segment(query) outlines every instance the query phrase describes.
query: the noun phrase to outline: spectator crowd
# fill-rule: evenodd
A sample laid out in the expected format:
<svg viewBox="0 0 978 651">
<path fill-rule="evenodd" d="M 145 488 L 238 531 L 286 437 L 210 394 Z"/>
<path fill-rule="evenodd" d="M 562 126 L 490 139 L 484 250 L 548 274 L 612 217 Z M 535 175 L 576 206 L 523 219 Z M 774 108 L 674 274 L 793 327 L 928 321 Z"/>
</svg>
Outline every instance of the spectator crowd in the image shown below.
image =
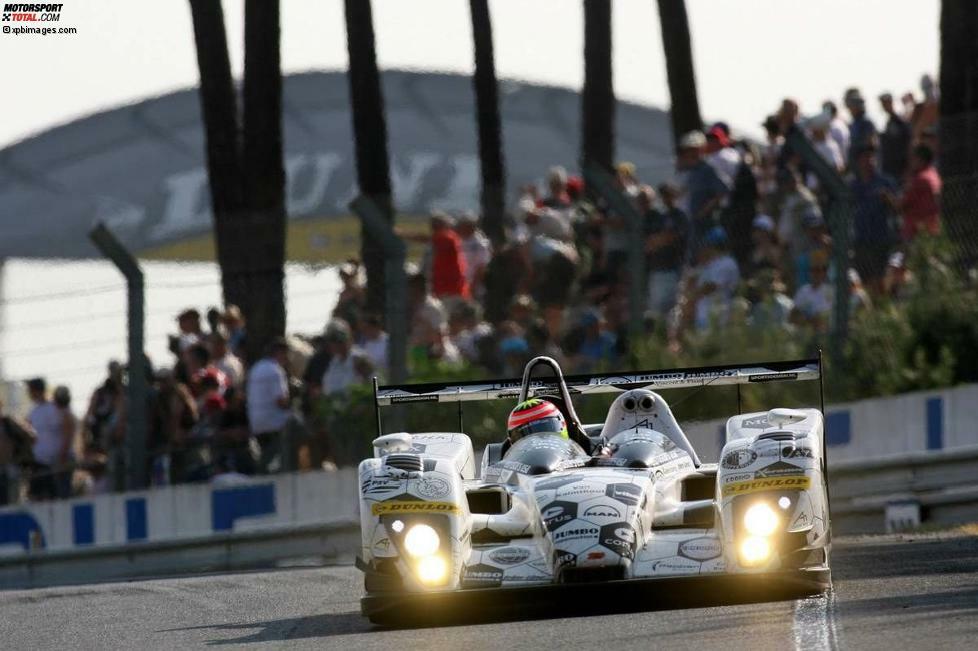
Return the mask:
<svg viewBox="0 0 978 651">
<path fill-rule="evenodd" d="M 873 124 L 859 89 L 847 89 L 841 102 L 806 108 L 788 97 L 763 123 L 764 142 L 738 138 L 723 121 L 678 137 L 675 177 L 654 185 L 638 177 L 634 164 L 620 161 L 615 168 L 615 184 L 642 216 L 643 305 L 630 303 L 628 255 L 634 239 L 628 223 L 561 166 L 549 169 L 544 187 L 523 186 L 507 219 L 504 241 L 490 243 L 474 213 L 432 213 L 429 234 L 404 236 L 424 245 L 424 257 L 408 269 L 409 366 L 414 374 L 475 367 L 474 375 L 517 376 L 530 356 L 544 354 L 556 358 L 568 373 L 615 368 L 633 343 L 627 328 L 633 310 L 640 310 L 647 330 L 642 336 L 680 352 L 689 337 L 737 324 L 761 330 L 781 330 L 817 340 L 831 332 L 838 277 L 846 278 L 851 311 L 872 310 L 874 302 L 900 300 L 911 277 L 905 263 L 919 236 L 939 234 L 941 182 L 937 169 L 937 99 L 934 81 L 924 76 L 920 95 L 879 96 L 886 123 Z M 193 481 L 231 482 L 242 476 L 352 462 L 334 425 L 353 387 L 386 374 L 388 338 L 383 315 L 368 311 L 361 262 L 352 258 L 338 268 L 343 287 L 332 315 L 321 334 L 273 341 L 261 359 L 244 361 L 246 326 L 239 308 L 183 311 L 177 318 L 178 333 L 169 340 L 173 363 L 152 370 L 148 418 L 148 471 L 155 485 Z M 73 416 L 69 391 L 61 386 L 50 393 L 42 377 L 27 383 L 33 407 L 25 422 L 0 413 L 0 503 L 15 501 L 23 491 L 34 500 L 119 490 L 126 434 L 126 369 L 113 361 L 80 420 Z M 791 133 L 802 130 L 824 164 L 843 178 L 851 196 L 850 250 L 838 252 L 828 222 L 832 190 L 792 145 Z"/>
</svg>

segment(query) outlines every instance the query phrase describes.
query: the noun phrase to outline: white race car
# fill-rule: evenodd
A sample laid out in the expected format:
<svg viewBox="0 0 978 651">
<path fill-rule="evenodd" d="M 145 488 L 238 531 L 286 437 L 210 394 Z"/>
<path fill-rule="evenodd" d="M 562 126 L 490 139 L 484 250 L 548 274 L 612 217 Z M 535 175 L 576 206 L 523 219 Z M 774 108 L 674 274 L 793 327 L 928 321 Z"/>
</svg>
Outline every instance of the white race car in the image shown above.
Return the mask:
<svg viewBox="0 0 978 651">
<path fill-rule="evenodd" d="M 362 613 L 376 623 L 409 621 L 419 613 L 460 613 L 543 603 L 586 589 L 593 604 L 605 594 L 621 600 L 622 591 L 678 589 L 709 590 L 711 581 L 731 589 L 748 585 L 760 593 L 788 590 L 792 595 L 818 592 L 830 586 L 830 530 L 822 409 L 776 409 L 729 418 L 719 464 L 702 464 L 664 398 L 653 389 L 821 379 L 820 360 L 814 360 L 617 374 L 563 377 L 555 360 L 538 356 L 527 365 L 522 380 L 374 387 L 379 429 L 381 407 L 422 401 L 459 402 L 507 398 L 521 403 L 531 396 L 557 405 L 567 423 L 567 436 L 536 435 L 486 446 L 478 474 L 471 440 L 463 433 L 432 432 L 383 434 L 374 441 L 375 456 L 359 464 L 362 549 L 356 563 L 365 574 L 366 595 L 361 601 Z M 619 391 L 603 424 L 583 425 L 575 414 L 572 397 Z M 552 377 L 534 377 L 533 370 L 549 366 Z"/>
</svg>

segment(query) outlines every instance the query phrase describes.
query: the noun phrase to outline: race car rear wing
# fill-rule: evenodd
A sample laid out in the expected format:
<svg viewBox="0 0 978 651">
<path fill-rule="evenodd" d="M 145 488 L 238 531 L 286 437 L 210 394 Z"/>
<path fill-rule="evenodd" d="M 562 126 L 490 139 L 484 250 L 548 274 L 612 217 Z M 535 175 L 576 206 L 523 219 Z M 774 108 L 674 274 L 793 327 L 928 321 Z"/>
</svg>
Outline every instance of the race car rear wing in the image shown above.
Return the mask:
<svg viewBox="0 0 978 651">
<path fill-rule="evenodd" d="M 657 391 L 681 388 L 765 383 L 769 382 L 821 380 L 821 358 L 760 363 L 745 365 L 725 365 L 618 373 L 606 373 L 563 376 L 568 392 L 572 395 L 585 395 L 621 392 L 631 389 L 646 388 Z M 379 386 L 374 384 L 375 400 L 377 407 L 420 402 L 461 402 L 519 398 L 521 390 L 521 379 L 500 379 L 445 383 L 408 384 Z M 532 394 L 562 393 L 556 377 L 542 377 L 530 380 L 529 389 Z"/>
</svg>

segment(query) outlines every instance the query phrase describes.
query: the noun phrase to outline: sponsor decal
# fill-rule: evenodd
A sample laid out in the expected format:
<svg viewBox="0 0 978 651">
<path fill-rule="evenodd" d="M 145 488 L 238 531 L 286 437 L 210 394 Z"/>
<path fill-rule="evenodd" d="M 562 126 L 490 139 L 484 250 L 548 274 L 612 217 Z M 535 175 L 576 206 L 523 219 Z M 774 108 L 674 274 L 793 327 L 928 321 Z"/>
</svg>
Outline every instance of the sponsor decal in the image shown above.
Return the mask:
<svg viewBox="0 0 978 651">
<path fill-rule="evenodd" d="M 729 469 L 742 469 L 752 464 L 757 459 L 757 454 L 752 450 L 746 449 L 734 450 L 726 454 L 722 460 L 721 467 Z"/>
<path fill-rule="evenodd" d="M 740 495 L 769 490 L 806 490 L 810 488 L 811 482 L 810 478 L 805 476 L 779 477 L 756 479 L 723 485 L 721 492 L 724 497 Z"/>
<path fill-rule="evenodd" d="M 721 555 L 722 551 L 722 547 L 720 542 L 717 538 L 704 537 L 688 540 L 680 544 L 679 549 L 679 555 L 694 560 L 703 561 L 715 558 Z"/>
<path fill-rule="evenodd" d="M 409 451 L 409 452 L 413 453 L 418 454 L 424 453 L 427 447 L 427 446 L 423 444 L 413 443 Z"/>
<path fill-rule="evenodd" d="M 534 489 L 537 491 L 556 489 L 562 486 L 581 481 L 583 479 L 578 476 L 565 476 L 539 481 L 534 485 Z"/>
<path fill-rule="evenodd" d="M 741 428 L 748 429 L 765 429 L 771 426 L 767 418 L 767 415 L 762 415 L 744 419 L 741 424 Z"/>
<path fill-rule="evenodd" d="M 444 479 L 435 477 L 424 477 L 418 481 L 416 488 L 416 492 L 423 497 L 434 499 L 441 498 L 449 494 L 450 490 L 450 486 L 448 481 Z"/>
<path fill-rule="evenodd" d="M 495 586 L 501 583 L 503 576 L 503 572 L 501 569 L 482 563 L 466 567 L 464 572 L 463 581 L 466 585 L 482 585 Z"/>
<path fill-rule="evenodd" d="M 760 375 L 751 375 L 748 377 L 748 381 L 757 383 L 779 381 L 796 380 L 798 376 L 798 373 L 767 373 Z"/>
<path fill-rule="evenodd" d="M 651 563 L 651 568 L 652 572 L 660 572 L 664 573 L 673 572 L 681 572 L 688 573 L 692 571 L 699 571 L 700 563 L 680 557 L 676 557 L 657 560 Z"/>
<path fill-rule="evenodd" d="M 785 476 L 795 476 L 804 475 L 805 471 L 804 469 L 782 461 L 779 461 L 758 470 L 755 474 L 756 478 L 778 477 Z"/>
<path fill-rule="evenodd" d="M 629 483 L 615 483 L 607 486 L 604 494 L 609 497 L 630 506 L 636 506 L 643 493 L 642 489 L 637 485 Z"/>
<path fill-rule="evenodd" d="M 573 553 L 558 549 L 553 550 L 553 565 L 555 572 L 566 566 L 576 564 L 577 555 Z"/>
<path fill-rule="evenodd" d="M 748 480 L 754 478 L 754 474 L 749 472 L 747 473 L 740 473 L 725 475 L 724 474 L 723 483 L 727 483 L 738 482 Z"/>
<path fill-rule="evenodd" d="M 374 549 L 383 552 L 385 552 L 389 550 L 391 544 L 389 538 L 384 538 L 379 540 L 373 545 Z"/>
<path fill-rule="evenodd" d="M 620 518 L 621 514 L 619 510 L 613 506 L 601 504 L 589 507 L 582 515 L 582 517 L 601 518 L 605 517 Z"/>
<path fill-rule="evenodd" d="M 488 558 L 494 562 L 503 565 L 513 565 L 524 562 L 529 558 L 530 552 L 527 548 L 519 547 L 505 547 L 493 551 L 488 554 Z"/>
<path fill-rule="evenodd" d="M 387 502 L 374 503 L 371 507 L 371 513 L 376 516 L 390 514 L 427 513 L 458 514 L 460 512 L 459 507 L 455 504 L 448 502 L 406 501 L 385 501 Z"/>
<path fill-rule="evenodd" d="M 808 447 L 785 447 L 782 451 L 782 458 L 788 459 L 801 458 L 815 458 L 812 449 Z"/>
<path fill-rule="evenodd" d="M 562 501 L 553 501 L 541 510 L 541 516 L 548 531 L 552 531 L 577 518 L 577 504 L 572 502 Z"/>
<path fill-rule="evenodd" d="M 438 395 L 426 395 L 391 396 L 389 399 L 391 404 L 438 401 Z"/>
<path fill-rule="evenodd" d="M 411 436 L 414 439 L 418 439 L 422 440 L 426 442 L 448 442 L 452 440 L 452 436 L 447 434 L 415 434 Z"/>
<path fill-rule="evenodd" d="M 807 526 L 808 522 L 808 515 L 804 511 L 800 513 L 791 526 L 794 528 L 800 526 Z"/>
<path fill-rule="evenodd" d="M 624 522 L 612 523 L 601 528 L 599 540 L 601 545 L 617 553 L 621 556 L 625 558 L 633 559 L 637 538 L 635 530 L 630 524 Z"/>
<path fill-rule="evenodd" d="M 400 489 L 402 485 L 400 480 L 389 478 L 373 478 L 361 482 L 361 492 L 364 494 L 373 494 L 387 492 Z"/>
<path fill-rule="evenodd" d="M 558 489 L 557 496 L 562 498 L 570 496 L 591 495 L 597 495 L 602 493 L 606 487 L 602 484 L 596 484 L 592 482 L 585 482 L 571 485 L 565 488 Z"/>
<path fill-rule="evenodd" d="M 586 559 L 589 560 L 599 560 L 605 558 L 605 552 L 597 551 L 593 551 L 588 553 Z"/>
<path fill-rule="evenodd" d="M 531 468 L 528 464 L 527 464 L 511 460 L 503 460 L 496 464 L 498 467 L 523 474 L 528 474 Z"/>
<path fill-rule="evenodd" d="M 594 527 L 577 527 L 556 532 L 553 536 L 553 541 L 563 541 L 574 540 L 599 535 L 599 530 Z"/>
</svg>

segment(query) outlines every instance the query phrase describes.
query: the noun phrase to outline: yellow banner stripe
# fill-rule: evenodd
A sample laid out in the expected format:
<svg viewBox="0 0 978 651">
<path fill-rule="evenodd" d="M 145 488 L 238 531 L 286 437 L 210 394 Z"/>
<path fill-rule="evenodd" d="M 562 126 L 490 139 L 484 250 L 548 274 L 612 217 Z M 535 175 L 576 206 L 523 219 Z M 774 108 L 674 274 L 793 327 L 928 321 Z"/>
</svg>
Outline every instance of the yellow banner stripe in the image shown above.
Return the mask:
<svg viewBox="0 0 978 651">
<path fill-rule="evenodd" d="M 388 501 L 386 502 L 374 503 L 371 507 L 372 514 L 376 516 L 388 514 L 433 513 L 455 514 L 459 513 L 459 507 L 455 504 L 447 502 L 403 501 Z"/>
<path fill-rule="evenodd" d="M 747 494 L 761 491 L 796 490 L 808 490 L 811 485 L 811 479 L 806 476 L 789 476 L 748 480 L 727 484 L 722 487 L 722 493 L 723 497 Z"/>
</svg>

